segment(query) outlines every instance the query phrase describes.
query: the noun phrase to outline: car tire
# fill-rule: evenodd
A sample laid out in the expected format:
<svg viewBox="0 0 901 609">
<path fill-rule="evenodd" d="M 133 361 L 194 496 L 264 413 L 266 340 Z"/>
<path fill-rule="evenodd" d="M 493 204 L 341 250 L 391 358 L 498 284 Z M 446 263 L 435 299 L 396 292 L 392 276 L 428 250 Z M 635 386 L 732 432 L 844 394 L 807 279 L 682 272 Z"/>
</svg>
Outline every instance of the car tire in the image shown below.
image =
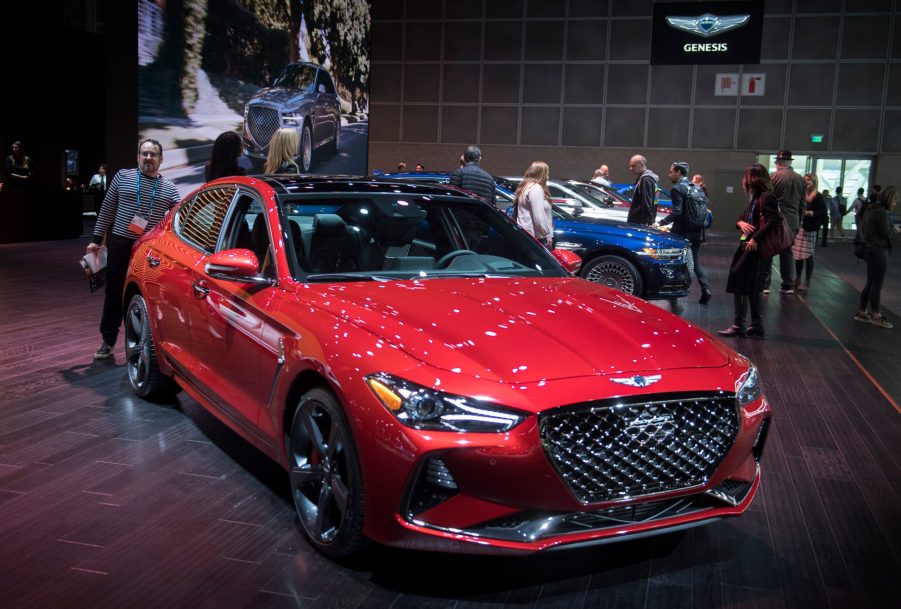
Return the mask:
<svg viewBox="0 0 901 609">
<path fill-rule="evenodd" d="M 305 122 L 301 132 L 298 152 L 299 166 L 301 173 L 309 173 L 312 167 L 313 161 L 313 153 L 311 128 L 309 122 Z"/>
<path fill-rule="evenodd" d="M 643 284 L 641 276 L 636 268 L 629 260 L 617 255 L 601 255 L 591 260 L 583 266 L 579 276 L 587 280 L 605 285 L 631 295 L 641 296 L 643 291 Z"/>
<path fill-rule="evenodd" d="M 325 555 L 334 558 L 345 558 L 358 553 L 366 543 L 363 534 L 364 499 L 361 472 L 353 438 L 342 408 L 332 393 L 316 387 L 302 397 L 294 414 L 287 439 L 288 469 L 295 508 L 303 530 L 312 544 Z"/>
<path fill-rule="evenodd" d="M 171 395 L 176 392 L 177 386 L 172 378 L 163 374 L 159 369 L 155 342 L 153 336 L 145 300 L 140 294 L 136 294 L 130 300 L 125 318 L 125 341 L 126 365 L 129 381 L 135 394 L 146 399 Z"/>
</svg>

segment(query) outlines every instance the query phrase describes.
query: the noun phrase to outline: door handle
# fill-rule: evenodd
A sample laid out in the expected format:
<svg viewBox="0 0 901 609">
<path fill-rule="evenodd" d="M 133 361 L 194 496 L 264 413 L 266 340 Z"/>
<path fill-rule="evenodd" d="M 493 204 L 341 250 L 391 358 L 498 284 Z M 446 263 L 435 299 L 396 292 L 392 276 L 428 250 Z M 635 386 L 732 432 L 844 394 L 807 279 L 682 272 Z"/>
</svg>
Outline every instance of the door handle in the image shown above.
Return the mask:
<svg viewBox="0 0 901 609">
<path fill-rule="evenodd" d="M 209 293 L 211 289 L 207 288 L 204 281 L 194 282 L 192 286 L 193 288 L 195 297 L 199 300 L 204 299 Z"/>
<path fill-rule="evenodd" d="M 156 257 L 149 254 L 146 256 L 146 260 L 149 266 L 154 268 L 160 265 L 160 258 Z"/>
</svg>

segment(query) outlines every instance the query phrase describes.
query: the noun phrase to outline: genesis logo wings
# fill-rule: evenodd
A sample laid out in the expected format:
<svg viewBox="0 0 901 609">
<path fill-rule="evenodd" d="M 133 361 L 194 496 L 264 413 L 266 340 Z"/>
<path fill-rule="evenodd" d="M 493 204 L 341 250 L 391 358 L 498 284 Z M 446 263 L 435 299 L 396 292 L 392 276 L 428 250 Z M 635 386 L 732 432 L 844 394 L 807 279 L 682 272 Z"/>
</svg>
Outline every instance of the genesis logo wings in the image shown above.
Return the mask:
<svg viewBox="0 0 901 609">
<path fill-rule="evenodd" d="M 611 378 L 610 380 L 616 383 L 623 384 L 628 386 L 641 388 L 655 383 L 662 379 L 662 375 L 657 374 L 648 376 L 637 375 L 632 377 L 618 378 Z"/>
<path fill-rule="evenodd" d="M 750 21 L 750 15 L 736 15 L 720 17 L 707 13 L 696 17 L 677 16 L 665 18 L 667 22 L 671 27 L 706 38 L 721 34 L 745 25 Z"/>
</svg>

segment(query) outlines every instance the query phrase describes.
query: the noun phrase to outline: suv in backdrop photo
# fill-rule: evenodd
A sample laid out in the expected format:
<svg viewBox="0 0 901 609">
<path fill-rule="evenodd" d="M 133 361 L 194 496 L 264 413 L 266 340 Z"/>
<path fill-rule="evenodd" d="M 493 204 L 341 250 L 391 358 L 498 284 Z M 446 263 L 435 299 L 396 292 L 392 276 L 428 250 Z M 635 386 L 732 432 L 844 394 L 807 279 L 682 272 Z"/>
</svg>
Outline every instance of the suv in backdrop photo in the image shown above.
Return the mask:
<svg viewBox="0 0 901 609">
<path fill-rule="evenodd" d="M 327 144 L 333 153 L 337 153 L 340 141 L 341 115 L 341 106 L 331 75 L 321 66 L 306 61 L 288 64 L 275 79 L 271 87 L 260 89 L 245 105 L 243 136 L 245 153 L 251 158 L 265 163 L 272 135 L 280 128 L 294 128 L 299 134 L 299 148 L 296 155 L 299 168 L 304 173 L 309 172 L 314 164 L 313 151 Z"/>
</svg>

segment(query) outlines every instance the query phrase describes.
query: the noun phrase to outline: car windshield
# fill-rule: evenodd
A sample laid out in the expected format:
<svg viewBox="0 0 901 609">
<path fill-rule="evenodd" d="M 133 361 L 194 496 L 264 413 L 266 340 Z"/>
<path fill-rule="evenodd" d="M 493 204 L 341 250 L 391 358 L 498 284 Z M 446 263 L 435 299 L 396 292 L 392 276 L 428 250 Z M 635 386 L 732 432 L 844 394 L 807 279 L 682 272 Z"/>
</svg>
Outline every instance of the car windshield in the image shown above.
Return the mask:
<svg viewBox="0 0 901 609">
<path fill-rule="evenodd" d="M 280 213 L 289 243 L 287 250 L 293 276 L 300 281 L 313 282 L 423 278 L 516 276 L 521 277 L 566 277 L 566 272 L 546 249 L 505 216 L 489 205 L 468 198 L 390 193 L 374 193 L 355 198 L 335 197 L 283 196 L 280 200 Z"/>
<path fill-rule="evenodd" d="M 315 67 L 304 65 L 292 64 L 285 67 L 273 83 L 273 87 L 278 87 L 308 91 L 312 91 L 313 85 L 315 81 L 316 71 Z"/>
<path fill-rule="evenodd" d="M 570 182 L 569 185 L 574 191 L 586 197 L 597 206 L 610 207 L 616 204 L 625 205 L 630 203 L 610 190 L 589 183 L 579 182 Z"/>
</svg>

